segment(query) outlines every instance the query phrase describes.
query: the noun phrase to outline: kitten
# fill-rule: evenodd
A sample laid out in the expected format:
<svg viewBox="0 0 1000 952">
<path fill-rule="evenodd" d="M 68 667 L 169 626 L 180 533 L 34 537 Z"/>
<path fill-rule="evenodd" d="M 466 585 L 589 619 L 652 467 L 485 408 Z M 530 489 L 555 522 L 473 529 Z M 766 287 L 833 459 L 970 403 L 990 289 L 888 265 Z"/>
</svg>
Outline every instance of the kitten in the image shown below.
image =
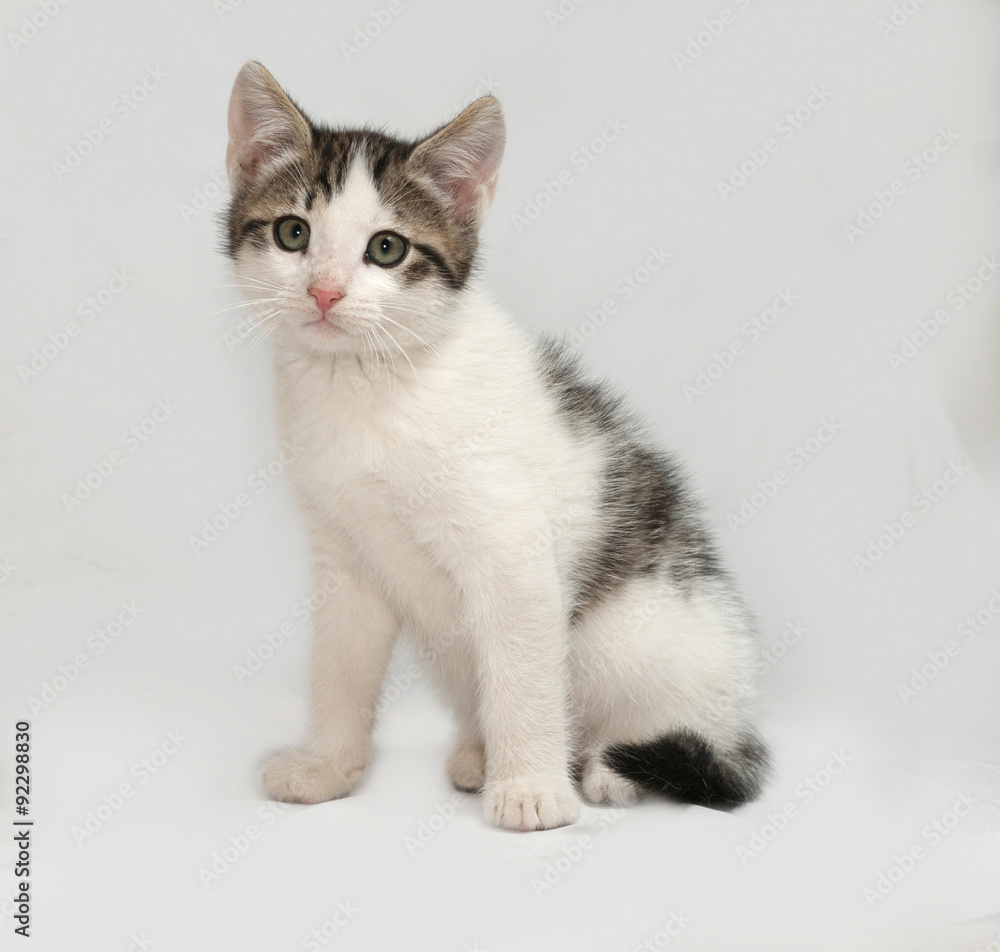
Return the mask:
<svg viewBox="0 0 1000 952">
<path fill-rule="evenodd" d="M 704 805 L 732 806 L 757 796 L 768 768 L 765 748 L 749 721 L 750 673 L 756 664 L 752 625 L 675 464 L 651 446 L 617 398 L 586 380 L 577 365 L 554 343 L 533 344 L 475 285 L 477 230 L 492 201 L 506 138 L 500 105 L 484 96 L 427 138 L 411 143 L 376 132 L 333 129 L 311 122 L 259 63 L 249 62 L 236 78 L 229 109 L 227 250 L 243 283 L 258 291 L 256 322 L 273 338 L 279 437 L 303 449 L 288 468 L 309 536 L 316 581 L 334 590 L 317 614 L 312 657 L 308 740 L 268 762 L 262 780 L 271 798 L 315 804 L 351 793 L 366 768 L 376 704 L 397 635 L 405 627 L 454 713 L 459 731 L 447 770 L 459 790 L 480 792 L 488 821 L 513 830 L 547 829 L 571 823 L 580 810 L 574 782 L 588 803 L 625 805 L 645 790 Z"/>
</svg>

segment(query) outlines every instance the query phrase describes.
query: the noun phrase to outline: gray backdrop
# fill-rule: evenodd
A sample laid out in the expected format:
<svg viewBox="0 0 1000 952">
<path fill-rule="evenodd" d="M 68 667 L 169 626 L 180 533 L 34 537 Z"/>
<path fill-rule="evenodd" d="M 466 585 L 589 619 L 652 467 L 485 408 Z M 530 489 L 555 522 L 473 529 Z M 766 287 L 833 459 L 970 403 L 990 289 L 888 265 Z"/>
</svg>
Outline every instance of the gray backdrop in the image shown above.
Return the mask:
<svg viewBox="0 0 1000 952">
<path fill-rule="evenodd" d="M 984 949 L 1000 941 L 997 690 L 1000 530 L 991 482 L 997 465 L 998 44 L 1000 13 L 989 0 L 805 3 L 783 0 L 652 3 L 264 2 L 6 2 L 0 15 L 3 149 L 0 214 L 3 291 L 0 444 L 0 751 L 1 944 L 14 943 L 14 722 L 31 721 L 33 949 L 290 949 L 567 950 Z M 693 471 L 762 630 L 762 718 L 778 767 L 763 799 L 732 814 L 651 801 L 625 812 L 585 809 L 574 827 L 526 836 L 488 829 L 474 799 L 453 794 L 442 772 L 451 725 L 404 650 L 391 670 L 370 775 L 352 798 L 316 807 L 278 807 L 263 800 L 256 773 L 264 755 L 301 735 L 311 606 L 305 546 L 272 432 L 269 350 L 231 333 L 241 314 L 219 243 L 228 91 L 245 59 L 259 58 L 314 117 L 344 123 L 380 122 L 409 135 L 427 132 L 487 90 L 499 96 L 508 118 L 509 147 L 485 237 L 484 284 L 527 327 L 571 335 L 589 368 L 614 378 Z"/>
</svg>

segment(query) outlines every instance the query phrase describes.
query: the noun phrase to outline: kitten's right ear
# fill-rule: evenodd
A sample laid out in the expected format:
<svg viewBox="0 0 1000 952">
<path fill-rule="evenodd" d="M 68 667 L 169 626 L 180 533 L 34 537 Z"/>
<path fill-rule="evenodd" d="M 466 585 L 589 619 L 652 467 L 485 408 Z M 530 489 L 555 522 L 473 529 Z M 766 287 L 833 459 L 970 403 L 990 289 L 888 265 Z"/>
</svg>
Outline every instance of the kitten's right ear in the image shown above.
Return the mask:
<svg viewBox="0 0 1000 952">
<path fill-rule="evenodd" d="M 241 186 L 251 185 L 258 181 L 267 166 L 292 151 L 307 148 L 312 138 L 308 120 L 281 88 L 270 73 L 258 62 L 250 61 L 243 66 L 235 81 L 230 99 L 228 117 L 229 144 L 227 149 L 226 166 L 233 192 Z"/>
</svg>

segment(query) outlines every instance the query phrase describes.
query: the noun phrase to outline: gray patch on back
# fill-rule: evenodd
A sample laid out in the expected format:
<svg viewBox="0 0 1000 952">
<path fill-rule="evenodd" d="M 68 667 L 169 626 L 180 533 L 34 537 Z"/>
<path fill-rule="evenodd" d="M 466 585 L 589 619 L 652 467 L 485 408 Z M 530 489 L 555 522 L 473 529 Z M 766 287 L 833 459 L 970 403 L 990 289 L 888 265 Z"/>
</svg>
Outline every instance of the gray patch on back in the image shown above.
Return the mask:
<svg viewBox="0 0 1000 952">
<path fill-rule="evenodd" d="M 599 444 L 605 459 L 598 499 L 599 529 L 595 544 L 579 555 L 573 572 L 577 582 L 570 617 L 571 625 L 631 579 L 663 570 L 681 591 L 688 590 L 697 579 L 726 576 L 715 546 L 680 465 L 667 455 L 650 447 L 638 424 L 622 405 L 622 400 L 603 385 L 584 379 L 578 362 L 560 342 L 544 340 L 539 349 L 540 367 L 567 427 L 581 438 Z"/>
</svg>

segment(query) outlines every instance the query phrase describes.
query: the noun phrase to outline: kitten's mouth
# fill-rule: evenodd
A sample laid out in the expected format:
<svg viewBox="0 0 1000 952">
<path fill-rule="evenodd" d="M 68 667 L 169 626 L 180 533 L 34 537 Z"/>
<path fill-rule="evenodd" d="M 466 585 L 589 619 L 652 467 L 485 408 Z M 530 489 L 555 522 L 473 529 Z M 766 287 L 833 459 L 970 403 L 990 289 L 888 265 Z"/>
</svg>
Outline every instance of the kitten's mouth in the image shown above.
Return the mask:
<svg viewBox="0 0 1000 952">
<path fill-rule="evenodd" d="M 324 316 L 307 322 L 301 326 L 308 328 L 315 328 L 318 332 L 326 334 L 337 334 L 342 333 L 343 328 L 332 321 L 328 317 Z"/>
</svg>

